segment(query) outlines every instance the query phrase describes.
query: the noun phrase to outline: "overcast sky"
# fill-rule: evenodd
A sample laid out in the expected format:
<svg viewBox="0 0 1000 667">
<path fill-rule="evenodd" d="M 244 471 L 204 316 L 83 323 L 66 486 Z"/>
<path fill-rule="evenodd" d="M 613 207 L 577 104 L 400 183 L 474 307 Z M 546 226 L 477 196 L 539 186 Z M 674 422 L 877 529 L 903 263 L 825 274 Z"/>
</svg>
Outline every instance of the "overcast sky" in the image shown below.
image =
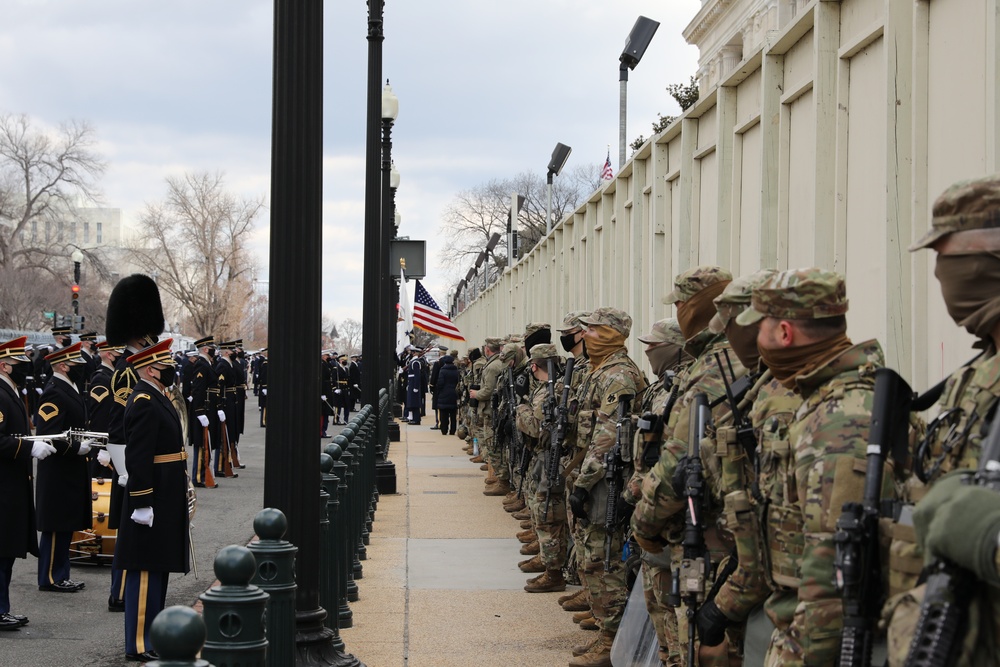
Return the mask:
<svg viewBox="0 0 1000 667">
<path fill-rule="evenodd" d="M 393 157 L 402 178 L 396 201 L 403 220 L 400 234 L 428 240 L 428 290 L 445 307 L 445 281 L 438 263 L 441 214 L 456 192 L 530 169 L 542 175 L 556 141 L 574 148 L 568 164 L 603 164 L 610 143 L 613 166 L 617 172 L 618 102 L 618 57 L 635 19 L 642 14 L 662 23 L 642 62 L 630 75 L 628 137 L 647 136 L 658 113 L 675 114 L 680 111 L 664 87 L 687 80 L 696 71 L 698 52 L 680 34 L 701 6 L 700 0 L 470 0 L 386 0 L 383 69 L 401 103 L 393 134 Z M 102 184 L 106 205 L 123 209 L 126 221 L 134 221 L 145 203 L 165 195 L 164 177 L 191 171 L 222 171 L 230 191 L 248 196 L 269 195 L 273 3 L 265 0 L 175 0 L 157 3 L 132 0 L 6 0 L 0 30 L 0 111 L 27 114 L 39 125 L 52 126 L 74 118 L 93 124 L 109 167 Z M 361 319 L 367 54 L 367 2 L 325 3 L 324 257 L 323 310 L 328 317 Z M 266 213 L 255 231 L 252 245 L 267 280 L 269 223 Z"/>
</svg>

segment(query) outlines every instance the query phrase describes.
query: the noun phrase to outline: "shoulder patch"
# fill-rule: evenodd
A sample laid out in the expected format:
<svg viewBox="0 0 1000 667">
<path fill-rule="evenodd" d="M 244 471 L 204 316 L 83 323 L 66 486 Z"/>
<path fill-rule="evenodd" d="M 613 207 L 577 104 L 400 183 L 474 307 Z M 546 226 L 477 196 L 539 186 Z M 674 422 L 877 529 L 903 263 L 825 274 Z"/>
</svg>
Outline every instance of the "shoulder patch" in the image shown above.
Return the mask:
<svg viewBox="0 0 1000 667">
<path fill-rule="evenodd" d="M 145 399 L 146 400 L 151 400 L 151 396 L 147 393 L 143 392 L 142 393 L 138 393 L 135 397 L 133 402 L 134 402 Z"/>
<path fill-rule="evenodd" d="M 59 414 L 59 409 L 54 403 L 46 402 L 39 406 L 38 411 L 38 415 L 46 422 L 55 417 Z"/>
<path fill-rule="evenodd" d="M 611 393 L 613 394 L 609 394 L 606 400 L 607 403 L 613 403 L 617 402 L 618 398 L 617 394 Z"/>
<path fill-rule="evenodd" d="M 199 371 L 196 375 L 196 376 L 194 377 L 199 378 L 203 377 L 203 373 Z"/>
<path fill-rule="evenodd" d="M 101 385 L 99 385 L 92 388 L 90 392 L 90 396 L 99 403 L 103 401 L 110 394 L 110 390 L 106 387 Z"/>
<path fill-rule="evenodd" d="M 4 415 L 3 414 L 1 410 L 0 413 L 0 423 L 3 423 L 5 419 Z"/>
</svg>

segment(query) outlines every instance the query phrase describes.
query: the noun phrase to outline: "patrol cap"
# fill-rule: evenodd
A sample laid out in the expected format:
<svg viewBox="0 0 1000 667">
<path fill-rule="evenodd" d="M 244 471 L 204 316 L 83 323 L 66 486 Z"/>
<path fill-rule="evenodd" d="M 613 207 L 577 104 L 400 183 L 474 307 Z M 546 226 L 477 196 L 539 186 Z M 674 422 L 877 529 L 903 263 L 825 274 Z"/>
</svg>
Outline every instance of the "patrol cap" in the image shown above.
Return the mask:
<svg viewBox="0 0 1000 667">
<path fill-rule="evenodd" d="M 849 308 L 844 278 L 836 272 L 815 268 L 802 268 L 775 273 L 752 291 L 751 306 L 737 316 L 736 323 L 742 326 L 747 326 L 765 317 L 773 317 L 785 319 L 821 319 L 845 314 Z"/>
<path fill-rule="evenodd" d="M 0 360 L 26 362 L 30 361 L 26 354 L 25 348 L 27 341 L 27 336 L 22 336 L 0 344 Z"/>
<path fill-rule="evenodd" d="M 197 348 L 208 346 L 214 346 L 215 342 L 213 335 L 209 335 L 195 341 L 193 345 Z"/>
<path fill-rule="evenodd" d="M 448 355 L 453 357 L 457 359 L 459 357 L 459 353 L 457 349 L 452 348 L 448 350 Z"/>
<path fill-rule="evenodd" d="M 940 239 L 953 232 L 981 229 L 1000 228 L 1000 174 L 994 174 L 983 178 L 960 181 L 947 188 L 935 201 L 932 210 L 932 226 L 930 231 L 908 250 L 913 251 L 931 246 Z"/>
<path fill-rule="evenodd" d="M 499 354 L 499 356 L 501 363 L 507 363 L 514 359 L 520 347 L 517 343 L 506 343 Z"/>
<path fill-rule="evenodd" d="M 491 347 L 497 347 L 503 344 L 500 338 L 494 337 L 486 337 L 484 340 L 484 345 Z"/>
<path fill-rule="evenodd" d="M 524 335 L 524 339 L 535 333 L 544 329 L 550 329 L 550 325 L 547 323 L 529 323 L 525 328 Z"/>
<path fill-rule="evenodd" d="M 678 322 L 676 318 L 666 318 L 656 322 L 652 327 L 650 333 L 638 337 L 639 341 L 646 344 L 671 343 L 681 346 L 685 345 L 686 341 L 680 329 Z"/>
<path fill-rule="evenodd" d="M 686 301 L 702 290 L 712 285 L 726 281 L 730 281 L 734 278 L 730 272 L 720 267 L 711 265 L 702 265 L 679 274 L 674 280 L 674 289 L 661 300 L 665 304 L 672 304 Z"/>
<path fill-rule="evenodd" d="M 145 348 L 127 358 L 127 362 L 137 369 L 157 363 L 164 365 L 172 366 L 176 364 L 171 352 L 172 339 L 168 338 L 153 345 Z"/>
<path fill-rule="evenodd" d="M 589 315 L 590 315 L 590 311 L 581 310 L 577 311 L 571 311 L 565 315 L 562 324 L 562 328 L 556 329 L 562 333 L 566 333 L 582 327 L 580 319 Z"/>
<path fill-rule="evenodd" d="M 630 333 L 632 324 L 632 318 L 626 313 L 619 309 L 611 307 L 602 307 L 593 311 L 588 315 L 579 319 L 581 323 L 588 326 L 597 326 L 597 325 L 610 327 L 622 335 L 628 337 Z"/>
<path fill-rule="evenodd" d="M 79 341 L 69 346 L 57 350 L 45 356 L 45 360 L 52 364 L 60 363 L 77 364 L 86 363 L 82 356 L 82 343 Z"/>
<path fill-rule="evenodd" d="M 710 321 L 708 327 L 714 333 L 720 333 L 724 331 L 729 321 L 735 317 L 750 305 L 753 288 L 762 285 L 767 278 L 778 272 L 774 269 L 762 269 L 755 273 L 737 278 L 728 284 L 720 295 L 713 300 L 717 311 Z"/>
<path fill-rule="evenodd" d="M 532 347 L 529 353 L 529 358 L 531 362 L 543 361 L 552 358 L 558 358 L 559 354 L 554 344 L 548 343 L 541 343 Z"/>
</svg>

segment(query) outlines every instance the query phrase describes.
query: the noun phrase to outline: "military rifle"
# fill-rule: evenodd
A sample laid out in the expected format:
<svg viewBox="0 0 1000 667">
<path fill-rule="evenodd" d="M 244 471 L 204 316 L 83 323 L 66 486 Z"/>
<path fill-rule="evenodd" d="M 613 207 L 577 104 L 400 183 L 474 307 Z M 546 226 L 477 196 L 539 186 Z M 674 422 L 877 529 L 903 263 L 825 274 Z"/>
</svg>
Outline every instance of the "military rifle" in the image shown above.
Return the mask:
<svg viewBox="0 0 1000 667">
<path fill-rule="evenodd" d="M 695 620 L 699 605 L 705 601 L 705 587 L 709 562 L 704 536 L 704 526 L 702 512 L 705 500 L 705 485 L 700 452 L 700 443 L 711 423 L 711 411 L 706 393 L 700 393 L 695 396 L 691 405 L 691 413 L 687 460 L 685 468 L 684 496 L 687 502 L 683 540 L 683 558 L 679 567 L 674 573 L 671 596 L 671 602 L 678 607 L 681 601 L 685 604 L 688 626 L 688 666 L 693 667 L 697 664 L 695 643 L 697 624 Z"/>
<path fill-rule="evenodd" d="M 662 441 L 663 428 L 667 423 L 671 412 L 679 396 L 680 385 L 675 382 L 676 374 L 671 369 L 664 373 L 663 381 L 665 390 L 670 392 L 661 415 L 655 415 L 651 412 L 646 412 L 639 417 L 637 424 L 644 441 L 641 459 L 645 470 L 651 470 L 659 460 Z"/>
<path fill-rule="evenodd" d="M 938 559 L 924 571 L 927 575 L 925 595 L 921 604 L 920 615 L 904 667 L 941 667 L 955 664 L 960 653 L 960 647 L 968 622 L 968 610 L 978 578 L 971 572 L 943 559 Z M 1000 493 L 1000 420 L 994 416 L 988 434 L 981 444 L 981 454 L 977 472 L 965 481 Z"/>
<path fill-rule="evenodd" d="M 543 517 L 547 519 L 551 498 L 559 484 L 560 468 L 560 461 L 568 423 L 568 403 L 575 358 L 570 357 L 567 361 L 563 377 L 561 400 L 555 407 L 554 422 L 550 426 L 550 440 L 546 465 L 547 491 Z M 555 369 L 553 361 L 549 359 L 549 384 L 550 398 L 554 399 L 553 374 Z"/>
<path fill-rule="evenodd" d="M 606 573 L 610 570 L 613 535 L 621 522 L 621 518 L 618 514 L 618 501 L 623 489 L 623 475 L 625 467 L 622 455 L 623 448 L 631 448 L 632 436 L 631 405 L 634 395 L 624 395 L 618 397 L 618 410 L 615 443 L 605 456 L 605 479 L 608 487 L 605 518 L 604 568 Z"/>
<path fill-rule="evenodd" d="M 516 471 L 519 475 L 517 495 L 522 498 L 524 479 L 530 458 L 530 452 L 526 452 L 521 435 L 516 423 L 516 410 L 519 400 L 515 389 L 513 367 L 507 367 L 507 379 L 505 391 L 506 395 L 506 415 L 507 425 L 510 430 L 508 434 L 508 458 L 512 473 Z"/>
<path fill-rule="evenodd" d="M 736 439 L 750 459 L 756 465 L 756 451 L 757 443 L 752 424 L 748 414 L 741 412 L 740 405 L 748 393 L 753 387 L 760 375 L 756 373 L 747 373 L 737 379 L 729 356 L 729 352 L 727 348 L 724 352 L 726 360 L 726 366 L 723 366 L 720 355 L 715 353 L 716 362 L 719 367 L 725 390 L 725 399 L 729 404 L 732 417 L 732 423 L 736 430 Z M 726 367 L 728 368 L 732 383 L 727 376 Z"/>
<path fill-rule="evenodd" d="M 881 368 L 876 371 L 873 404 L 866 458 L 867 462 L 862 503 L 848 502 L 843 505 L 833 538 L 835 549 L 835 586 L 842 596 L 844 617 L 840 646 L 839 667 L 866 667 L 870 665 L 875 628 L 884 599 L 881 575 L 879 548 L 879 518 L 885 514 L 891 515 L 891 505 L 884 510 L 881 497 L 884 463 L 891 453 L 907 446 L 910 405 L 914 394 L 907 383 L 893 369 Z"/>
</svg>

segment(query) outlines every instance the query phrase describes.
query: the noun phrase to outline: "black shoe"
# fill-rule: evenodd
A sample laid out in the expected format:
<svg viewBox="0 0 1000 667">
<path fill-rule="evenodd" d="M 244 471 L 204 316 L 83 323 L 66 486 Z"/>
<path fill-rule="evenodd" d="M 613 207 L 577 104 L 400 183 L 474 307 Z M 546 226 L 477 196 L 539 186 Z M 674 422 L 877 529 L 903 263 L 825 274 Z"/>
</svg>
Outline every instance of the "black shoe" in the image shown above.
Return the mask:
<svg viewBox="0 0 1000 667">
<path fill-rule="evenodd" d="M 206 488 L 206 486 L 204 483 L 192 482 L 192 485 L 196 488 Z"/>
<path fill-rule="evenodd" d="M 242 465 L 236 466 L 240 469 L 245 469 L 246 467 L 246 465 L 244 464 L 240 464 Z"/>
<path fill-rule="evenodd" d="M 116 613 L 123 612 L 125 611 L 125 605 L 124 601 L 117 601 L 109 597 L 108 602 L 108 611 Z"/>
<path fill-rule="evenodd" d="M 78 590 L 84 589 L 86 585 L 85 582 L 79 582 L 69 579 L 67 579 L 63 582 L 71 585 L 76 586 Z"/>
<path fill-rule="evenodd" d="M 62 581 L 50 584 L 39 586 L 39 591 L 53 592 L 74 593 L 80 590 L 76 585 L 71 584 L 66 581 Z"/>
<path fill-rule="evenodd" d="M 4 614 L 0 614 L 0 630 L 15 630 L 27 624 L 28 620 L 27 617 L 6 613 Z"/>
<path fill-rule="evenodd" d="M 137 654 L 126 654 L 126 658 L 128 661 L 147 662 L 157 660 L 159 656 L 154 651 L 150 650 L 145 652 Z"/>
<path fill-rule="evenodd" d="M 324 438 L 329 437 L 326 432 L 324 432 L 321 434 L 321 438 Z"/>
</svg>

